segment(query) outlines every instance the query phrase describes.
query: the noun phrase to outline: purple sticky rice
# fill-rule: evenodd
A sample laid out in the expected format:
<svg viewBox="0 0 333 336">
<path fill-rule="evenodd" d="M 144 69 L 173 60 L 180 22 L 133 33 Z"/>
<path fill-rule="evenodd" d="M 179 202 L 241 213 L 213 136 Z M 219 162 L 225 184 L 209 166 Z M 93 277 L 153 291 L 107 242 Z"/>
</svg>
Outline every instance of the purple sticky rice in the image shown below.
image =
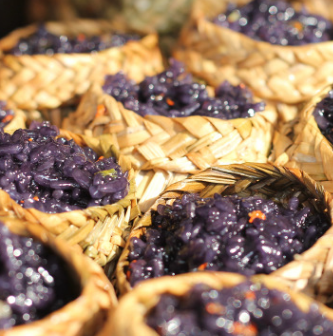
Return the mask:
<svg viewBox="0 0 333 336">
<path fill-rule="evenodd" d="M 132 40 L 139 40 L 139 36 L 135 35 L 125 34 L 116 32 L 106 38 L 103 38 L 99 36 L 86 36 L 80 33 L 77 37 L 73 38 L 63 35 L 56 35 L 49 32 L 44 25 L 40 25 L 35 33 L 25 38 L 21 38 L 15 47 L 8 52 L 9 54 L 18 55 L 28 55 L 43 54 L 52 55 L 58 53 L 89 53 L 104 50 L 109 48 L 121 46 Z"/>
<path fill-rule="evenodd" d="M 18 236 L 10 232 L 4 224 L 0 222 L 0 329 L 6 329 L 17 325 L 29 323 L 38 320 L 62 307 L 79 296 L 81 290 L 80 286 L 71 276 L 67 266 L 63 260 L 50 249 L 41 243 L 30 238 Z"/>
<path fill-rule="evenodd" d="M 241 7 L 237 7 L 233 4 L 229 5 L 227 11 L 217 16 L 213 21 L 216 24 L 244 34 L 256 40 L 265 41 L 273 44 L 286 46 L 291 45 L 295 46 L 328 41 L 332 39 L 333 34 L 332 23 L 324 18 L 318 15 L 308 13 L 304 8 L 299 12 L 295 11 L 289 2 L 281 0 L 254 0 Z"/>
<path fill-rule="evenodd" d="M 324 99 L 317 104 L 314 110 L 313 114 L 319 128 L 323 135 L 333 144 L 333 90 L 331 90 Z"/>
<path fill-rule="evenodd" d="M 125 271 L 132 287 L 142 280 L 169 275 L 173 275 L 201 270 L 222 271 L 235 272 L 250 275 L 261 273 L 269 274 L 293 260 L 293 255 L 301 253 L 311 247 L 318 238 L 331 226 L 323 215 L 310 213 L 310 208 L 300 206 L 297 198 L 293 197 L 285 207 L 270 200 L 266 200 L 256 196 L 244 198 L 233 196 L 222 196 L 217 194 L 212 198 L 201 198 L 193 194 L 185 194 L 183 198 L 175 201 L 172 206 L 159 205 L 156 211 L 152 211 L 152 224 L 140 238 L 134 237 L 130 239 L 129 266 Z"/>
<path fill-rule="evenodd" d="M 48 213 L 56 213 L 82 209 L 92 206 L 101 206 L 117 202 L 127 195 L 129 184 L 127 180 L 128 172 L 123 173 L 115 158 L 100 158 L 90 147 L 81 147 L 72 140 L 67 140 L 61 137 L 56 137 L 59 133 L 56 127 L 44 122 L 43 124 L 33 123 L 29 130 L 19 129 L 11 135 L 0 131 L 0 188 L 7 192 L 16 202 L 26 208 L 32 208 Z"/>
<path fill-rule="evenodd" d="M 149 115 L 160 115 L 170 117 L 184 117 L 198 115 L 223 119 L 247 118 L 254 116 L 255 112 L 264 111 L 265 107 L 265 102 L 254 102 L 252 93 L 242 85 L 234 86 L 227 82 L 222 83 L 215 91 L 215 97 L 209 97 L 208 92 L 205 85 L 194 81 L 191 75 L 186 73 L 183 65 L 179 62 L 175 60 L 170 60 L 170 67 L 166 70 L 154 76 L 146 77 L 141 83 L 137 84 L 129 79 L 122 73 L 106 76 L 105 82 L 103 88 L 104 92 L 112 96 L 123 104 L 125 108 L 134 111 L 142 116 Z"/>
<path fill-rule="evenodd" d="M 263 285 L 253 283 L 247 281 L 234 287 L 217 290 L 203 284 L 196 285 L 183 296 L 177 296 L 169 294 L 163 294 L 156 305 L 148 312 L 145 322 L 161 336 L 181 335 L 202 336 L 278 336 L 333 336 L 333 323 L 321 314 L 317 304 L 313 303 L 307 313 L 301 311 L 292 301 L 290 295 L 274 289 L 270 290 Z"/>
</svg>

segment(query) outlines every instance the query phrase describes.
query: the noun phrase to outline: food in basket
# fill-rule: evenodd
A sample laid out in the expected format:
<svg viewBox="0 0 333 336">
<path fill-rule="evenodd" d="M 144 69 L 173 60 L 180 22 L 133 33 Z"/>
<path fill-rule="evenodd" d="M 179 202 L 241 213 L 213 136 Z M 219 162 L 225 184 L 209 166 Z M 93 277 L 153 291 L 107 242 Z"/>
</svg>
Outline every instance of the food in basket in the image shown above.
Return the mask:
<svg viewBox="0 0 333 336">
<path fill-rule="evenodd" d="M 322 214 L 311 212 L 309 207 L 300 206 L 298 197 L 290 198 L 288 204 L 283 205 L 257 196 L 239 197 L 235 195 L 223 197 L 217 193 L 213 198 L 201 198 L 194 194 L 187 194 L 170 205 L 158 205 L 157 210 L 151 213 L 152 225 L 148 227 L 143 235 L 139 237 L 132 237 L 130 241 L 130 251 L 128 255 L 129 264 L 126 273 L 132 287 L 140 281 L 166 275 L 172 275 L 201 270 L 237 272 L 247 275 L 262 273 L 269 274 L 293 260 L 294 254 L 299 254 L 310 248 L 325 232 L 331 225 Z"/>
<path fill-rule="evenodd" d="M 43 124 L 33 123 L 29 130 L 18 129 L 12 135 L 2 132 L 0 136 L 0 170 L 1 174 L 0 183 L 1 188 L 8 193 L 10 197 L 25 208 L 32 208 L 49 213 L 54 213 L 82 209 L 92 206 L 111 204 L 123 199 L 127 194 L 129 185 L 127 178 L 127 172 L 123 173 L 114 157 L 107 158 L 99 157 L 91 147 L 81 147 L 72 140 L 67 140 L 59 136 L 59 130 L 45 121 Z"/>
<path fill-rule="evenodd" d="M 0 220 L 0 325 L 0 329 L 6 329 L 17 325 L 29 323 L 33 321 L 41 319 L 47 315 L 59 309 L 76 298 L 80 295 L 81 287 L 73 278 L 70 274 L 68 267 L 62 259 L 50 249 L 35 239 L 20 236 L 13 233 Z"/>
<path fill-rule="evenodd" d="M 157 334 L 162 336 L 171 335 L 217 335 L 222 336 L 233 335 L 256 336 L 281 335 L 301 335 L 306 336 L 329 335 L 333 334 L 333 321 L 329 320 L 318 310 L 318 306 L 313 302 L 308 312 L 301 311 L 297 305 L 292 301 L 289 294 L 275 289 L 269 289 L 263 284 L 247 281 L 232 287 L 217 290 L 206 284 L 196 284 L 189 291 L 182 295 L 164 293 L 160 296 L 157 304 L 145 315 L 145 320 L 148 326 L 155 330 Z"/>
<path fill-rule="evenodd" d="M 243 6 L 230 5 L 225 13 L 220 14 L 212 21 L 216 24 L 244 34 L 254 39 L 280 45 L 301 45 L 328 41 L 332 39 L 333 35 L 333 29 L 332 22 L 319 15 L 308 13 L 304 6 L 300 12 L 296 10 L 288 1 L 274 0 L 254 0 Z"/>
<path fill-rule="evenodd" d="M 82 33 L 75 37 L 71 37 L 64 35 L 56 35 L 47 30 L 44 25 L 39 25 L 38 29 L 31 35 L 27 37 L 22 37 L 18 42 L 16 46 L 6 52 L 6 53 L 16 55 L 27 55 L 44 54 L 51 55 L 57 53 L 87 53 L 104 50 L 109 48 L 121 46 L 132 40 L 138 41 L 141 38 L 137 35 L 133 35 L 121 33 L 106 34 L 99 36 L 88 36 Z"/>
<path fill-rule="evenodd" d="M 123 104 L 125 108 L 136 112 L 142 116 L 149 115 L 160 115 L 170 117 L 185 117 L 193 115 L 199 115 L 224 119 L 246 118 L 251 117 L 257 112 L 265 110 L 265 102 L 254 102 L 253 95 L 244 85 L 233 86 L 227 82 L 223 83 L 215 89 L 214 97 L 210 97 L 206 85 L 195 82 L 190 74 L 185 72 L 183 64 L 172 59 L 169 68 L 162 72 L 154 76 L 148 77 L 138 84 L 128 78 L 122 73 L 107 76 L 103 88 L 104 92 L 112 96 Z M 96 117 L 101 115 L 97 114 Z"/>
<path fill-rule="evenodd" d="M 332 143 L 333 143 L 333 92 L 332 90 L 327 93 L 327 94 L 316 106 L 313 112 L 314 117 L 322 134 L 325 135 L 328 140 Z"/>
</svg>

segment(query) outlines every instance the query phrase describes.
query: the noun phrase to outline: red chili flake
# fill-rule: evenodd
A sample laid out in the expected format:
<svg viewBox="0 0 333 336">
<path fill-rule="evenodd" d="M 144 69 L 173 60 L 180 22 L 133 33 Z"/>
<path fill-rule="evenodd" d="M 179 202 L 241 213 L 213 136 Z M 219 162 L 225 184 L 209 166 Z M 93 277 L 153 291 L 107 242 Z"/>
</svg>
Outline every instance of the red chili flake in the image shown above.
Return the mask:
<svg viewBox="0 0 333 336">
<path fill-rule="evenodd" d="M 81 33 L 77 35 L 77 40 L 82 42 L 82 40 L 83 42 L 86 38 L 85 34 Z"/>
<path fill-rule="evenodd" d="M 253 211 L 248 214 L 250 218 L 249 221 L 251 224 L 254 220 L 254 219 L 258 218 L 264 220 L 266 220 L 266 216 L 263 212 L 259 210 L 254 210 L 256 211 Z"/>
<path fill-rule="evenodd" d="M 12 115 L 9 115 L 5 116 L 2 120 L 3 123 L 5 123 L 10 121 L 15 117 Z"/>
<path fill-rule="evenodd" d="M 198 267 L 198 270 L 205 270 L 208 264 L 207 262 L 202 264 Z"/>
<path fill-rule="evenodd" d="M 104 115 L 106 110 L 105 106 L 103 104 L 99 104 L 98 106 L 97 104 L 97 110 L 95 115 L 95 119 L 96 118 L 100 117 Z"/>
<path fill-rule="evenodd" d="M 100 156 L 97 160 L 96 162 L 97 162 L 104 159 L 105 157 L 104 156 Z"/>
<path fill-rule="evenodd" d="M 173 102 L 170 98 L 166 98 L 166 101 L 168 105 L 173 106 L 175 105 L 174 100 Z"/>
<path fill-rule="evenodd" d="M 234 322 L 233 325 L 234 328 L 232 333 L 235 335 L 250 336 L 256 336 L 258 331 L 255 325 L 253 324 L 245 325 L 239 322 Z"/>
<path fill-rule="evenodd" d="M 249 300 L 255 300 L 256 296 L 254 292 L 252 291 L 247 291 L 245 294 L 245 298 Z"/>
<path fill-rule="evenodd" d="M 23 203 L 26 201 L 22 200 L 19 202 L 23 204 Z"/>
<path fill-rule="evenodd" d="M 221 314 L 225 313 L 225 307 L 217 303 L 211 302 L 205 306 L 206 311 L 210 314 Z"/>
<path fill-rule="evenodd" d="M 39 197 L 38 196 L 34 196 L 33 198 L 35 201 L 39 201 Z"/>
<path fill-rule="evenodd" d="M 127 280 L 129 280 L 131 273 L 129 269 L 126 273 Z"/>
</svg>

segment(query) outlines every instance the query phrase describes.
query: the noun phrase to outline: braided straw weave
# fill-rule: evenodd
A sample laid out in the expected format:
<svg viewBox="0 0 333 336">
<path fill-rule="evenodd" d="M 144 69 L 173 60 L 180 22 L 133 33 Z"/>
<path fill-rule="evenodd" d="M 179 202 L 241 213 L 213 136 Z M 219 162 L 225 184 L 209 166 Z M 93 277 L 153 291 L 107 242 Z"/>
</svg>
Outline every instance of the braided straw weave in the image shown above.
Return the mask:
<svg viewBox="0 0 333 336">
<path fill-rule="evenodd" d="M 133 166 L 140 171 L 136 179 L 138 188 L 137 196 L 140 200 L 140 206 L 143 211 L 147 210 L 153 203 L 157 196 L 170 184 L 186 177 L 188 173 L 207 168 L 214 164 L 239 163 L 249 161 L 266 163 L 271 144 L 273 124 L 276 118 L 276 112 L 273 107 L 267 106 L 265 111 L 247 119 L 224 120 L 199 116 L 193 116 L 181 118 L 169 118 L 162 116 L 145 116 L 144 118 L 132 111 L 127 110 L 112 97 L 104 93 L 100 86 L 94 85 L 84 96 L 76 112 L 65 119 L 62 127 L 74 132 L 97 136 L 103 133 L 116 135 L 119 148 L 121 152 L 131 159 Z M 96 115 L 97 109 L 102 107 L 103 115 Z"/>
<path fill-rule="evenodd" d="M 151 225 L 151 210 L 156 210 L 159 204 L 169 204 L 186 193 L 197 193 L 202 197 L 210 197 L 217 193 L 222 195 L 237 194 L 243 197 L 255 195 L 274 200 L 280 203 L 285 203 L 296 194 L 302 203 L 328 215 L 330 222 L 333 223 L 333 200 L 330 194 L 324 190 L 322 186 L 314 181 L 305 173 L 299 170 L 281 167 L 268 164 L 248 163 L 239 165 L 216 166 L 194 175 L 185 180 L 169 186 L 148 212 L 138 221 L 131 233 L 117 266 L 117 284 L 122 295 L 132 289 L 127 279 L 125 273 L 128 263 L 129 243 L 131 237 L 139 237 L 146 232 L 146 227 Z M 304 290 L 310 294 L 319 297 L 324 301 L 329 301 L 333 291 L 333 276 L 331 267 L 332 259 L 332 250 L 333 228 L 331 227 L 311 248 L 300 255 L 295 256 L 295 260 L 276 271 L 272 273 L 289 287 L 297 291 Z"/>
<path fill-rule="evenodd" d="M 223 80 L 227 80 L 233 84 L 244 83 L 251 88 L 257 96 L 277 102 L 278 108 L 281 112 L 281 119 L 284 121 L 293 119 L 298 112 L 299 104 L 307 100 L 323 86 L 333 81 L 333 62 L 331 57 L 333 50 L 333 42 L 318 43 L 301 46 L 282 46 L 254 40 L 241 33 L 213 24 L 210 20 L 226 10 L 229 1 L 213 0 L 202 1 L 198 0 L 194 4 L 191 15 L 191 20 L 184 28 L 180 38 L 178 47 L 175 53 L 175 57 L 184 62 L 190 71 L 205 79 L 211 85 L 216 86 Z M 250 0 L 236 0 L 232 2 L 241 6 Z M 312 10 L 316 11 L 315 5 L 307 6 Z M 306 5 L 312 1 L 301 1 Z M 322 9 L 325 3 L 320 2 Z"/>
<path fill-rule="evenodd" d="M 12 102 L 19 108 L 29 110 L 48 108 L 55 108 L 68 103 L 79 95 L 83 94 L 89 88 L 92 83 L 103 83 L 105 74 L 111 74 L 122 70 L 135 80 L 139 80 L 162 69 L 162 58 L 157 45 L 157 36 L 153 34 L 147 36 L 138 41 L 130 41 L 123 46 L 111 48 L 92 54 L 66 54 L 44 55 L 27 55 L 15 56 L 4 53 L 17 44 L 18 40 L 22 37 L 26 37 L 36 31 L 37 26 L 33 25 L 15 31 L 0 41 L 0 99 Z M 46 24 L 47 29 L 54 34 L 61 35 L 75 36 L 81 33 L 88 35 L 100 35 L 104 33 L 111 33 L 115 27 L 107 21 L 74 20 L 67 23 L 51 22 Z M 1 50 L 4 54 L 1 57 Z"/>
<path fill-rule="evenodd" d="M 103 325 L 110 309 L 113 309 L 117 305 L 117 300 L 112 286 L 107 279 L 101 268 L 88 258 L 77 252 L 71 247 L 60 240 L 56 239 L 41 226 L 37 226 L 26 221 L 14 218 L 0 217 L 0 221 L 9 227 L 12 232 L 19 235 L 31 237 L 40 241 L 51 248 L 64 259 L 69 266 L 73 274 L 78 280 L 82 289 L 79 297 L 55 312 L 38 321 L 25 325 L 15 327 L 6 331 L 0 331 L 0 336 L 40 336 L 44 335 L 63 336 L 83 336 L 94 335 Z"/>
<path fill-rule="evenodd" d="M 107 157 L 112 155 L 116 156 L 123 171 L 129 171 L 128 179 L 130 184 L 128 194 L 125 198 L 116 203 L 99 207 L 90 207 L 86 209 L 52 214 L 44 213 L 32 208 L 26 209 L 21 206 L 10 198 L 9 194 L 0 189 L 0 214 L 27 220 L 32 223 L 40 225 L 46 228 L 52 234 L 66 241 L 71 245 L 76 245 L 78 249 L 82 251 L 103 267 L 110 262 L 108 266 L 111 270 L 114 266 L 120 254 L 121 249 L 124 245 L 130 229 L 130 221 L 137 216 L 139 211 L 136 204 L 134 173 L 129 162 L 121 155 L 115 152 L 111 145 L 112 141 L 112 135 L 104 135 L 98 138 L 91 138 L 84 136 L 76 135 L 70 132 L 61 130 L 59 135 L 68 139 L 72 139 L 81 146 L 88 146 L 92 148 L 100 155 Z"/>
<path fill-rule="evenodd" d="M 160 278 L 146 281 L 122 298 L 118 308 L 111 313 L 111 317 L 104 329 L 98 336 L 105 336 L 109 335 L 118 336 L 137 336 L 141 335 L 152 336 L 160 335 L 146 324 L 146 316 L 149 312 L 159 301 L 160 297 L 164 294 L 169 294 L 177 296 L 185 296 L 191 288 L 197 284 L 205 284 L 214 289 L 221 290 L 224 288 L 230 288 L 248 280 L 247 278 L 237 274 L 217 272 L 199 272 L 173 276 L 174 277 L 167 276 Z M 310 306 L 316 301 L 301 293 L 297 293 L 289 289 L 278 280 L 270 276 L 253 276 L 250 280 L 257 285 L 259 283 L 264 285 L 269 289 L 275 289 L 289 294 L 292 301 L 300 310 L 306 313 L 310 311 Z M 329 319 L 333 320 L 333 311 L 323 305 L 316 303 L 321 311 Z M 243 333 L 240 335 L 255 335 L 252 333 Z M 128 316 L 131 315 L 131 323 L 129 323 Z"/>
<path fill-rule="evenodd" d="M 313 112 L 317 104 L 326 96 L 329 91 L 333 89 L 333 85 L 329 85 L 323 89 L 308 102 L 302 111 L 298 119 L 294 121 L 291 125 L 286 125 L 285 129 L 275 135 L 274 144 L 275 163 L 289 167 L 301 169 L 305 171 L 314 179 L 321 182 L 329 192 L 333 193 L 333 175 L 332 170 L 333 150 L 333 146 L 321 132 L 317 125 L 315 118 L 313 116 Z"/>
<path fill-rule="evenodd" d="M 12 134 L 15 130 L 22 128 L 22 129 L 26 128 L 26 118 L 27 120 L 25 113 L 21 110 L 17 109 L 13 109 L 14 113 L 13 119 L 3 128 L 4 132 Z"/>
</svg>

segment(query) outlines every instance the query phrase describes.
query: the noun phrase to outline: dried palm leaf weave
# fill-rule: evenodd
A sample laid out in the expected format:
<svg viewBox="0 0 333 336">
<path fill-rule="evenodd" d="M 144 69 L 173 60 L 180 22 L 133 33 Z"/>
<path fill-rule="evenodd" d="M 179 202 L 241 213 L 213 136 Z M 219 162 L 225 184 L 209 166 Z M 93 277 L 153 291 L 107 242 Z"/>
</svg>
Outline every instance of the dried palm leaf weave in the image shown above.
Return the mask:
<svg viewBox="0 0 333 336">
<path fill-rule="evenodd" d="M 94 335 L 104 324 L 110 309 L 115 309 L 117 302 L 116 296 L 113 288 L 107 279 L 100 267 L 64 242 L 55 238 L 41 226 L 37 226 L 26 221 L 15 218 L 0 217 L 0 219 L 13 233 L 24 236 L 31 237 L 40 241 L 51 248 L 64 259 L 71 269 L 74 276 L 76 276 L 82 289 L 80 296 L 76 299 L 55 312 L 38 321 L 23 325 L 0 331 L 0 335 L 5 336 L 23 336 L 31 335 L 40 336 L 44 335 L 65 336 L 73 336 Z"/>
<path fill-rule="evenodd" d="M 313 112 L 316 106 L 327 94 L 333 88 L 332 84 L 324 88 L 307 103 L 301 113 L 298 119 L 294 121 L 290 127 L 286 126 L 280 133 L 275 135 L 274 148 L 275 155 L 274 160 L 278 164 L 301 169 L 305 171 L 314 179 L 321 182 L 329 192 L 333 193 L 333 175 L 332 171 L 333 153 L 333 146 L 321 132 L 317 125 L 315 118 L 313 116 Z"/>
<path fill-rule="evenodd" d="M 190 22 L 183 29 L 175 55 L 179 59 L 185 63 L 190 71 L 204 78 L 209 84 L 215 86 L 223 80 L 227 80 L 234 84 L 245 83 L 259 97 L 274 101 L 278 104 L 278 108 L 281 112 L 281 120 L 287 121 L 295 118 L 299 109 L 299 104 L 307 100 L 323 86 L 333 81 L 333 63 L 331 55 L 333 51 L 333 42 L 318 43 L 301 46 L 282 46 L 254 40 L 242 34 L 227 28 L 220 27 L 209 21 L 218 14 L 225 11 L 229 1 L 211 0 L 205 1 L 197 0 L 193 6 Z M 316 13 L 322 13 L 326 5 L 320 0 L 318 8 L 310 1 L 296 1 L 294 6 L 299 8 L 303 4 L 312 11 Z M 246 4 L 250 0 L 237 0 L 232 2 L 241 5 Z"/>
<path fill-rule="evenodd" d="M 123 46 L 111 48 L 91 54 L 65 54 L 43 55 L 26 55 L 16 56 L 5 53 L 15 46 L 20 38 L 29 36 L 37 30 L 37 24 L 20 29 L 16 30 L 0 41 L 0 99 L 10 102 L 19 108 L 26 110 L 32 110 L 56 108 L 62 105 L 71 103 L 78 95 L 82 95 L 89 88 L 92 83 L 103 83 L 105 74 L 112 74 L 122 70 L 135 80 L 139 80 L 162 69 L 162 58 L 157 43 L 157 36 L 153 34 L 144 37 L 138 41 L 130 41 Z M 75 36 L 79 34 L 92 35 L 100 35 L 104 33 L 111 33 L 116 27 L 110 21 L 74 20 L 66 23 L 56 22 L 48 22 L 45 27 L 51 32 L 57 35 Z"/>
<path fill-rule="evenodd" d="M 98 336 L 114 335 L 115 336 L 137 336 L 141 335 L 156 336 L 159 334 L 145 323 L 146 316 L 153 307 L 159 302 L 160 298 L 163 294 L 169 294 L 177 296 L 185 296 L 191 288 L 197 284 L 205 284 L 212 288 L 219 290 L 236 286 L 249 279 L 238 274 L 217 272 L 199 272 L 183 274 L 171 277 L 167 276 L 156 279 L 146 281 L 122 298 L 118 308 L 111 313 L 111 317 L 103 331 Z M 315 301 L 302 293 L 297 293 L 280 283 L 279 279 L 269 276 L 253 276 L 250 280 L 255 284 L 259 283 L 265 286 L 270 290 L 275 289 L 289 294 L 292 301 L 300 310 L 306 313 L 309 312 L 311 306 Z M 321 304 L 317 303 L 321 312 L 325 314 L 328 319 L 333 319 L 333 311 Z M 129 313 L 131 317 L 131 323 L 128 323 L 128 317 Z M 251 335 L 246 333 L 243 335 Z"/>
<path fill-rule="evenodd" d="M 171 204 L 175 199 L 180 198 L 186 193 L 197 193 L 202 197 L 211 197 L 216 193 L 223 195 L 236 194 L 243 197 L 255 195 L 282 203 L 285 203 L 296 194 L 302 203 L 324 213 L 329 217 L 329 221 L 333 224 L 333 200 L 331 195 L 318 183 L 313 180 L 305 173 L 297 169 L 290 169 L 269 164 L 250 163 L 213 167 L 193 175 L 186 179 L 170 186 L 166 190 L 150 209 L 137 223 L 131 233 L 117 266 L 117 285 L 122 295 L 132 289 L 127 279 L 124 271 L 128 264 L 129 242 L 131 237 L 140 237 L 151 224 L 151 211 L 157 209 L 158 204 Z M 332 300 L 331 295 L 333 294 L 332 251 L 333 228 L 331 227 L 312 247 L 300 255 L 296 255 L 294 260 L 271 274 L 277 277 L 290 288 L 297 291 L 303 290 L 325 302 Z"/>
<path fill-rule="evenodd" d="M 153 203 L 158 195 L 170 184 L 186 177 L 188 173 L 198 171 L 209 167 L 215 164 L 240 163 L 248 161 L 259 162 L 266 162 L 271 145 L 273 126 L 276 119 L 276 112 L 273 106 L 267 105 L 265 112 L 257 113 L 253 118 L 244 119 L 224 120 L 199 116 L 193 116 L 181 118 L 170 118 L 162 116 L 148 116 L 142 117 L 134 112 L 126 109 L 112 97 L 104 93 L 100 86 L 94 85 L 84 96 L 76 112 L 64 120 L 62 127 L 78 133 L 82 133 L 92 136 L 97 136 L 104 133 L 115 135 L 120 152 L 128 157 L 139 172 L 136 179 L 138 188 L 137 196 L 140 200 L 140 206 L 143 211 L 147 210 Z"/>
<path fill-rule="evenodd" d="M 4 191 L 0 189 L 0 215 L 4 215 L 26 220 L 37 225 L 42 226 L 55 236 L 66 241 L 71 245 L 75 246 L 102 266 L 110 263 L 109 267 L 114 267 L 121 250 L 123 248 L 131 226 L 131 220 L 137 216 L 139 211 L 136 203 L 134 173 L 128 160 L 117 153 L 112 146 L 112 135 L 104 135 L 98 138 L 90 138 L 85 136 L 77 135 L 67 131 L 61 130 L 59 135 L 68 139 L 72 139 L 81 146 L 88 146 L 92 148 L 100 155 L 107 157 L 116 156 L 123 171 L 129 171 L 128 179 L 129 183 L 129 188 L 128 195 L 123 199 L 116 203 L 99 207 L 90 207 L 86 209 L 60 213 L 50 214 L 41 212 L 33 208 L 26 209 L 22 207 L 17 203 Z"/>
</svg>

